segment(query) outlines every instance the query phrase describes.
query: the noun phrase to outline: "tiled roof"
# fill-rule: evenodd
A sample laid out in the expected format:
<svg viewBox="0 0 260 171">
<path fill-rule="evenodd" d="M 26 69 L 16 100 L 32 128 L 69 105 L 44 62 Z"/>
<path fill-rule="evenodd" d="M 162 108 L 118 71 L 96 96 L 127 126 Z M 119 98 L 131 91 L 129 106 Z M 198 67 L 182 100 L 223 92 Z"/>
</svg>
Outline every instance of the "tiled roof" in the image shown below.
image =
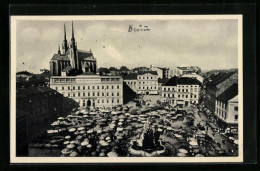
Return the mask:
<svg viewBox="0 0 260 171">
<path fill-rule="evenodd" d="M 78 51 L 78 57 L 80 61 L 84 60 L 95 61 L 96 61 L 96 60 L 93 55 L 92 52 L 88 51 L 79 50 L 78 48 L 77 53 Z M 69 61 L 68 52 L 67 50 L 67 53 L 65 55 L 61 54 L 54 54 L 52 58 L 52 60 L 62 60 Z"/>
<path fill-rule="evenodd" d="M 52 58 L 52 60 L 62 60 L 69 61 L 69 59 L 67 55 L 58 54 L 54 54 Z"/>
<path fill-rule="evenodd" d="M 227 79 L 231 77 L 235 72 L 221 72 L 217 74 L 212 76 L 210 79 L 212 81 L 209 81 L 208 85 L 215 86 L 216 86 Z"/>
<path fill-rule="evenodd" d="M 238 95 L 238 85 L 239 84 L 235 83 L 233 84 L 221 94 L 216 98 L 216 100 L 221 101 L 226 103 L 228 101 Z"/>
<path fill-rule="evenodd" d="M 163 86 L 169 86 L 184 85 L 201 85 L 201 84 L 198 80 L 194 78 L 184 77 L 178 77 L 174 76 L 165 83 L 164 82 Z"/>
<path fill-rule="evenodd" d="M 125 80 L 136 80 L 137 78 L 137 74 L 135 73 L 129 73 L 131 74 L 124 75 L 123 78 Z"/>
</svg>

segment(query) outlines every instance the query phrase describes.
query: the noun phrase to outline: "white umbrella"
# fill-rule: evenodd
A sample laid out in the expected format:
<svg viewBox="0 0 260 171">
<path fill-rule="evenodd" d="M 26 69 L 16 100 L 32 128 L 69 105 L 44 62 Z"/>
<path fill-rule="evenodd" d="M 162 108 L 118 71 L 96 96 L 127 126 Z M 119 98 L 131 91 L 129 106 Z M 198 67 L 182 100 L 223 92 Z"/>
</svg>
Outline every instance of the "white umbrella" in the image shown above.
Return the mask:
<svg viewBox="0 0 260 171">
<path fill-rule="evenodd" d="M 187 154 L 189 152 L 185 149 L 179 149 L 179 152 L 182 153 Z"/>
<path fill-rule="evenodd" d="M 112 151 L 106 154 L 108 155 L 106 156 L 111 157 L 118 157 L 118 154 L 116 152 Z"/>
</svg>

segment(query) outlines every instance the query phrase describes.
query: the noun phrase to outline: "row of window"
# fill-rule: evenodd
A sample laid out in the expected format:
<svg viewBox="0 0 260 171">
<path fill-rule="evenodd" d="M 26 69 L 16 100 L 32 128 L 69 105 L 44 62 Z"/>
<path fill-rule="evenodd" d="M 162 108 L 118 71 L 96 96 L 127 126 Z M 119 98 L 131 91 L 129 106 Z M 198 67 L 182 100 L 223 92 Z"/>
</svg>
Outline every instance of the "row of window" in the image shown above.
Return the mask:
<svg viewBox="0 0 260 171">
<path fill-rule="evenodd" d="M 175 89 L 173 88 L 165 88 L 164 86 L 163 90 L 166 91 L 175 91 Z M 189 90 L 187 89 L 178 89 L 178 92 L 189 92 Z M 191 88 L 191 92 L 197 92 L 197 88 L 193 88 L 195 89 Z"/>
<path fill-rule="evenodd" d="M 121 79 L 119 78 L 101 78 L 101 81 L 119 81 Z"/>
<path fill-rule="evenodd" d="M 173 97 L 174 98 L 175 97 L 174 94 L 163 94 L 163 97 Z M 181 98 L 189 98 L 189 96 L 187 95 L 179 95 L 176 97 Z M 190 95 L 190 98 L 197 98 L 197 95 Z"/>
<path fill-rule="evenodd" d="M 103 93 L 98 92 L 94 92 L 90 93 L 91 92 L 86 93 L 84 92 L 82 93 L 78 92 L 78 93 L 68 93 L 68 97 L 76 97 L 76 94 L 77 94 L 77 97 L 85 97 L 96 96 L 100 97 L 99 96 L 105 97 L 105 93 L 107 97 L 108 96 L 110 95 L 113 96 L 120 96 L 120 93 L 119 92 L 115 93 L 111 92 L 113 93 L 106 92 L 108 93 L 101 92 Z M 62 94 L 64 94 L 63 92 Z"/>
<path fill-rule="evenodd" d="M 150 88 L 152 90 L 158 90 L 156 88 L 158 87 L 150 87 L 146 86 L 148 87 L 139 87 L 139 90 L 148 90 Z"/>
<path fill-rule="evenodd" d="M 95 89 L 109 89 L 111 86 L 111 89 L 117 88 L 118 90 L 120 87 L 119 85 L 115 86 L 114 85 L 108 86 L 108 85 L 106 86 L 67 86 L 67 90 L 77 90 L 75 89 L 79 90 L 83 89 L 82 90 L 88 89 L 86 90 Z M 66 87 L 62 86 L 61 89 L 61 90 L 65 90 Z M 55 87 L 55 90 L 59 90 L 59 88 L 57 87 Z"/>
<path fill-rule="evenodd" d="M 157 76 L 138 76 L 138 79 L 157 79 Z"/>
<path fill-rule="evenodd" d="M 226 119 L 227 117 L 227 116 L 226 112 L 217 108 L 216 109 L 217 116 L 218 114 L 222 119 Z M 238 115 L 235 115 L 234 118 L 235 122 L 238 118 Z M 235 107 L 234 106 L 234 110 L 239 108 Z"/>
</svg>

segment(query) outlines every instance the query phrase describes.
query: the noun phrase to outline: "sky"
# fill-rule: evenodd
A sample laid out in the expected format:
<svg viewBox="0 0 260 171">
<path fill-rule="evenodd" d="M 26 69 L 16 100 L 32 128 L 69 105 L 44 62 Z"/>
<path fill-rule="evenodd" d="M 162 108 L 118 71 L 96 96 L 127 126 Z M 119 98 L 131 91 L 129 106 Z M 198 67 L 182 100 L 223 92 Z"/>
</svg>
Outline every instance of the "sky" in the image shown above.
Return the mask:
<svg viewBox="0 0 260 171">
<path fill-rule="evenodd" d="M 74 34 L 79 49 L 84 50 L 91 50 L 94 56 L 97 60 L 97 67 L 116 67 L 125 66 L 132 68 L 142 66 L 150 67 L 150 65 L 161 67 L 186 66 L 199 66 L 202 70 L 238 68 L 238 22 L 234 19 L 195 19 L 168 19 L 166 20 L 78 20 L 74 20 Z M 59 45 L 61 46 L 64 36 L 64 23 L 66 24 L 67 40 L 70 41 L 71 37 L 71 21 L 57 21 L 23 20 L 16 23 L 16 43 L 17 71 L 22 71 L 26 70 L 30 72 L 37 73 L 44 68 L 49 69 L 49 62 L 55 52 L 57 53 Z M 140 25 L 149 27 L 150 31 L 140 32 L 127 32 L 131 23 L 136 29 Z"/>
</svg>

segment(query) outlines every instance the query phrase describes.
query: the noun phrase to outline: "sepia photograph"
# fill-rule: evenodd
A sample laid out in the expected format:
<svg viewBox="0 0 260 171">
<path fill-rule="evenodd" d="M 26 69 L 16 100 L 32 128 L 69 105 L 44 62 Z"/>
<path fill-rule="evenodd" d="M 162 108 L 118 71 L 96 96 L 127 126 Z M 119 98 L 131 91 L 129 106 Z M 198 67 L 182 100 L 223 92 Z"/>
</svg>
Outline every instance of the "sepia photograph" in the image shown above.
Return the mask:
<svg viewBox="0 0 260 171">
<path fill-rule="evenodd" d="M 172 162 L 243 162 L 243 85 L 242 26 L 242 15 L 118 15 L 114 16 L 104 15 L 94 16 L 11 16 L 11 44 L 11 74 L 10 157 L 11 163 L 69 163 Z"/>
</svg>

